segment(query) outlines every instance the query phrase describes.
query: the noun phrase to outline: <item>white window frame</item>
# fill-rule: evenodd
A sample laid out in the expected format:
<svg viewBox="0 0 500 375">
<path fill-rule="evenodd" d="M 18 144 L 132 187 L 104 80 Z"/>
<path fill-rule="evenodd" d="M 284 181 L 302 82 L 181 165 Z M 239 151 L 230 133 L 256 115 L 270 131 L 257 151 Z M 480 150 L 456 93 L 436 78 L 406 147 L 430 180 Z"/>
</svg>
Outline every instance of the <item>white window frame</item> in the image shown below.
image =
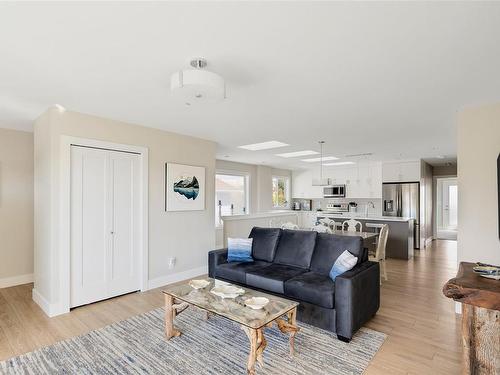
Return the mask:
<svg viewBox="0 0 500 375">
<path fill-rule="evenodd" d="M 233 170 L 223 170 L 217 169 L 215 173 L 214 179 L 216 179 L 217 175 L 236 176 L 245 177 L 245 184 L 244 188 L 245 192 L 245 211 L 244 215 L 250 214 L 250 174 L 246 172 Z M 216 219 L 215 228 L 222 228 L 222 223 L 218 223 Z M 216 214 L 218 210 L 218 202 L 215 198 L 215 206 Z M 214 193 L 216 199 L 217 191 L 215 187 Z"/>
<path fill-rule="evenodd" d="M 272 178 L 271 182 L 273 185 L 274 179 L 284 179 L 285 181 L 285 186 L 286 202 L 287 202 L 285 206 L 275 206 L 272 202 L 273 208 L 273 209 L 277 210 L 282 209 L 290 209 L 291 205 L 291 178 L 290 176 L 278 175 L 273 175 Z"/>
</svg>

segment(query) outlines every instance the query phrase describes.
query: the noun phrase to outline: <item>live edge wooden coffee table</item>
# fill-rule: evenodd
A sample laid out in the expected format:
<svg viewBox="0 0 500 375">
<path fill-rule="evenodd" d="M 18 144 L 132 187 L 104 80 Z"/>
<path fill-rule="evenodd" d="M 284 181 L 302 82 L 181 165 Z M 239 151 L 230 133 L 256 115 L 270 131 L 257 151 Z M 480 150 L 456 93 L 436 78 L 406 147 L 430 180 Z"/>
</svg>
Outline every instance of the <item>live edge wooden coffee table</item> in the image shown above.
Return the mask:
<svg viewBox="0 0 500 375">
<path fill-rule="evenodd" d="M 226 318 L 240 325 L 250 340 L 250 350 L 247 365 L 247 374 L 255 374 L 255 362 L 263 363 L 262 355 L 267 343 L 264 334 L 264 328 L 269 327 L 276 323 L 281 332 L 289 334 L 290 355 L 294 354 L 294 336 L 299 330 L 296 323 L 297 302 L 245 288 L 245 293 L 233 299 L 220 297 L 210 292 L 212 288 L 220 283 L 227 284 L 217 280 L 208 278 L 209 285 L 201 289 L 195 289 L 187 283 L 170 287 L 164 290 L 165 300 L 165 334 L 167 340 L 180 336 L 181 332 L 174 327 L 174 318 L 191 305 L 204 311 L 208 320 L 209 314 L 215 314 Z M 270 302 L 262 309 L 256 310 L 246 307 L 244 301 L 249 298 L 258 296 L 268 298 Z"/>
</svg>

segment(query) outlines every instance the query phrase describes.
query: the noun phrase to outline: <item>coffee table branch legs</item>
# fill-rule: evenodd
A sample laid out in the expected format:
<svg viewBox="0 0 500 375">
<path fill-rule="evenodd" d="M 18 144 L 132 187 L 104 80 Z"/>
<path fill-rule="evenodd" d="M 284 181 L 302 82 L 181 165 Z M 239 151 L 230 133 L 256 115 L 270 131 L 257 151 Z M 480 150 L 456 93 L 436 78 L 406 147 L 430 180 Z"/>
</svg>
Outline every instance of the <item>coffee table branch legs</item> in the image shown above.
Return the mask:
<svg viewBox="0 0 500 375">
<path fill-rule="evenodd" d="M 276 320 L 278 327 L 282 333 L 289 333 L 290 356 L 294 356 L 294 339 L 296 334 L 300 329 L 296 324 L 296 307 L 287 313 L 287 321 L 280 319 Z"/>
<path fill-rule="evenodd" d="M 181 332 L 176 329 L 173 324 L 173 320 L 177 314 L 183 311 L 189 306 L 186 302 L 185 307 L 183 303 L 174 305 L 174 299 L 170 294 L 165 294 L 165 334 L 167 341 L 173 337 L 181 336 Z"/>
<path fill-rule="evenodd" d="M 247 374 L 251 375 L 255 375 L 255 365 L 256 359 L 260 365 L 263 365 L 263 352 L 267 345 L 267 342 L 264 336 L 263 332 L 263 328 L 257 329 L 253 329 L 245 326 L 241 326 L 241 328 L 246 334 L 249 339 L 250 343 L 250 350 L 247 363 Z"/>
</svg>

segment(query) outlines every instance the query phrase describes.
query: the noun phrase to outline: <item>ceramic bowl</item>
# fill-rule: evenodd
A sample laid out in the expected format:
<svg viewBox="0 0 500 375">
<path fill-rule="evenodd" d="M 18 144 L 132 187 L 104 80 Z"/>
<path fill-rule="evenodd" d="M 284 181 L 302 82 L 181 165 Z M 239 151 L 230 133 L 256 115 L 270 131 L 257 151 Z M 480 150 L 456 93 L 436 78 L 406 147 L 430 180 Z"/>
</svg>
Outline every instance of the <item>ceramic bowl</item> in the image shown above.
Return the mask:
<svg viewBox="0 0 500 375">
<path fill-rule="evenodd" d="M 265 297 L 254 297 L 250 298 L 245 301 L 245 305 L 253 309 L 258 310 L 256 309 L 261 309 L 266 306 L 269 302 L 269 299 Z"/>
<path fill-rule="evenodd" d="M 233 285 L 221 285 L 214 287 L 210 292 L 222 298 L 235 298 L 245 293 L 245 290 L 240 288 Z"/>
<path fill-rule="evenodd" d="M 196 289 L 200 289 L 204 288 L 210 284 L 210 282 L 206 280 L 201 279 L 199 280 L 193 280 L 189 281 L 189 285 L 193 288 Z"/>
</svg>

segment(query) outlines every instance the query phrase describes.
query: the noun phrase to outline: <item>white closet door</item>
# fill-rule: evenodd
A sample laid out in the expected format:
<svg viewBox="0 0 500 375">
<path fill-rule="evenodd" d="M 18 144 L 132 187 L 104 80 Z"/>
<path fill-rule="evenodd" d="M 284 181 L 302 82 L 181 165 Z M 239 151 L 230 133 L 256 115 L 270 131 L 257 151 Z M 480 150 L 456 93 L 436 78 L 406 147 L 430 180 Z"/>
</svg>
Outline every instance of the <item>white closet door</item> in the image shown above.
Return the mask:
<svg viewBox="0 0 500 375">
<path fill-rule="evenodd" d="M 90 303 L 140 289 L 139 268 L 139 173 L 139 156 L 135 154 L 73 146 L 71 150 L 71 307 Z"/>
<path fill-rule="evenodd" d="M 109 156 L 110 164 L 110 198 L 112 202 L 111 223 L 111 234 L 110 259 L 108 272 L 109 278 L 108 292 L 110 297 L 126 293 L 140 289 L 139 270 L 139 222 L 140 215 L 139 208 L 139 156 L 134 154 L 117 152 L 111 152 Z"/>
</svg>

